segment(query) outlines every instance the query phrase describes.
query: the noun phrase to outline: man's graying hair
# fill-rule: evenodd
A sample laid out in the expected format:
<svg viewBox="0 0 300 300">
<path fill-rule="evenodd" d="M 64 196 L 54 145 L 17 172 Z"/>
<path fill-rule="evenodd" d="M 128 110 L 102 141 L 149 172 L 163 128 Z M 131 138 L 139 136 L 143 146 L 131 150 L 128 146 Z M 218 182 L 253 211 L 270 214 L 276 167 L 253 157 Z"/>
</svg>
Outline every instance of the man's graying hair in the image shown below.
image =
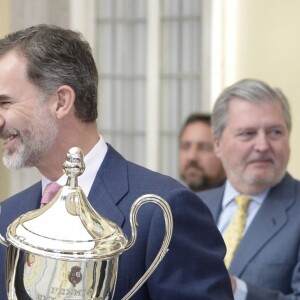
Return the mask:
<svg viewBox="0 0 300 300">
<path fill-rule="evenodd" d="M 279 102 L 282 108 L 284 116 L 285 122 L 289 131 L 291 131 L 292 126 L 291 121 L 290 107 L 287 99 L 280 89 L 276 88 L 271 88 L 269 85 L 262 81 L 253 79 L 244 79 L 226 88 L 220 95 L 216 101 L 213 109 L 212 116 L 212 131 L 214 138 L 220 139 L 223 131 L 227 124 L 228 120 L 228 110 L 230 101 L 234 98 L 238 98 L 242 100 L 256 103 L 267 102 L 271 102 L 275 101 Z"/>
<path fill-rule="evenodd" d="M 0 40 L 0 57 L 11 51 L 16 51 L 20 56 L 24 56 L 27 60 L 27 73 L 29 80 L 39 88 L 44 100 L 62 85 L 68 85 L 75 91 L 75 113 L 78 118 L 85 122 L 92 122 L 96 120 L 98 114 L 97 108 L 98 75 L 95 62 L 93 58 L 91 49 L 89 45 L 82 37 L 79 33 L 52 25 L 41 24 L 9 34 L 4 38 Z"/>
</svg>

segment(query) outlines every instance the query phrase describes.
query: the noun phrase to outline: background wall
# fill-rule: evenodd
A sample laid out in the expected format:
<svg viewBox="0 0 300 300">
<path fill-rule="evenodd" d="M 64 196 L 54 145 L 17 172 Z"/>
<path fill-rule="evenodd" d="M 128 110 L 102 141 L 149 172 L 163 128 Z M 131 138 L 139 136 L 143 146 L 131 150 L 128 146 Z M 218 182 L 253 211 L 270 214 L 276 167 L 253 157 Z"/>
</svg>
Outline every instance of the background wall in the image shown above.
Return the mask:
<svg viewBox="0 0 300 300">
<path fill-rule="evenodd" d="M 1 38 L 5 33 L 7 33 L 9 29 L 9 21 L 10 15 L 9 17 L 10 1 L 8 0 L 4 0 L 0 1 L 0 34 Z"/>
</svg>

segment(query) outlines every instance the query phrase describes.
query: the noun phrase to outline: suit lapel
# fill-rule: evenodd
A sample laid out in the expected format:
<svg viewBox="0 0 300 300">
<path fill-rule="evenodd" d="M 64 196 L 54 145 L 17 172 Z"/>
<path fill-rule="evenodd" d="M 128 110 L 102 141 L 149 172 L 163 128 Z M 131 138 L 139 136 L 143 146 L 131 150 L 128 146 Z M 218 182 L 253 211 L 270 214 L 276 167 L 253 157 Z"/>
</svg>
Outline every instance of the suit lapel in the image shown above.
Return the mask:
<svg viewBox="0 0 300 300">
<path fill-rule="evenodd" d="M 223 185 L 219 187 L 214 189 L 212 193 L 210 190 L 206 192 L 202 192 L 203 194 L 203 198 L 205 199 L 205 203 L 209 208 L 213 216 L 214 220 L 216 224 L 218 223 L 218 219 L 222 209 L 222 201 L 225 188 L 225 184 L 223 184 Z M 201 199 L 201 192 L 199 195 Z"/>
<path fill-rule="evenodd" d="M 274 188 L 270 190 L 269 194 L 249 227 L 236 252 L 229 271 L 236 276 L 240 276 L 247 265 L 268 242 L 272 238 L 276 235 L 276 233 L 288 222 L 286 210 L 295 201 L 293 185 L 293 179 L 287 174 L 282 182 Z"/>
<path fill-rule="evenodd" d="M 22 195 L 23 200 L 22 200 L 18 206 L 26 212 L 29 210 L 31 210 L 36 209 L 40 207 L 40 203 L 42 195 L 42 186 L 41 181 L 39 181 L 28 189 Z"/>
<path fill-rule="evenodd" d="M 104 217 L 110 220 L 115 223 L 120 227 L 121 227 L 125 219 L 123 214 L 120 210 L 117 205 L 120 200 L 128 193 L 128 180 L 127 163 L 125 159 L 119 154 L 108 144 L 108 151 L 100 168 L 95 179 L 90 192 L 88 196 L 88 200 L 96 211 Z"/>
</svg>

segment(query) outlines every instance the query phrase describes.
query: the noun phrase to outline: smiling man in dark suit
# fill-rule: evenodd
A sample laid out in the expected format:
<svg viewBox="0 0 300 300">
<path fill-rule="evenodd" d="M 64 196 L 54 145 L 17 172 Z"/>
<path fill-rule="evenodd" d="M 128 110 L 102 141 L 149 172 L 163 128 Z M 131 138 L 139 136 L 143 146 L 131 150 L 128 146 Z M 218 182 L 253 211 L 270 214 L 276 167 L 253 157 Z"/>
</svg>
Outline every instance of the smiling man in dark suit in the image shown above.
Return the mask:
<svg viewBox="0 0 300 300">
<path fill-rule="evenodd" d="M 0 229 L 3 236 L 8 225 L 21 214 L 40 207 L 40 199 L 45 186 L 51 181 L 64 185 L 67 180 L 61 168 L 71 147 L 79 147 L 85 155 L 85 171 L 79 178 L 79 185 L 87 196 L 92 206 L 105 217 L 120 226 L 127 236 L 131 235 L 129 212 L 133 202 L 142 195 L 152 193 L 163 197 L 170 205 L 174 222 L 174 229 L 168 253 L 153 274 L 131 299 L 164 299 L 231 300 L 232 296 L 229 276 L 224 264 L 225 245 L 209 211 L 196 195 L 173 179 L 151 171 L 126 160 L 111 146 L 107 144 L 97 129 L 97 106 L 98 76 L 96 66 L 88 43 L 76 32 L 49 25 L 38 25 L 11 34 L 0 41 L 0 136 L 3 140 L 4 162 L 9 169 L 19 169 L 25 167 L 36 167 L 42 175 L 42 180 L 26 190 L 1 203 Z M 121 299 L 135 284 L 152 262 L 160 247 L 165 232 L 163 214 L 154 205 L 144 205 L 143 210 L 143 218 L 138 218 L 139 224 L 137 241 L 132 248 L 121 255 L 114 299 Z M 0 300 L 6 300 L 4 272 L 5 249 L 1 246 L 0 261 Z M 57 299 L 56 295 L 46 292 L 42 299 Z M 16 291 L 23 294 L 17 299 L 27 299 L 23 291 Z"/>
<path fill-rule="evenodd" d="M 225 89 L 218 98 L 215 104 L 212 115 L 212 128 L 216 154 L 222 161 L 227 177 L 226 182 L 220 187 L 203 192 L 199 194 L 210 209 L 223 236 L 228 249 L 225 260 L 231 276 L 235 299 L 260 300 L 289 300 L 300 299 L 300 220 L 299 216 L 300 208 L 300 183 L 289 175 L 286 171 L 290 153 L 289 139 L 291 128 L 290 108 L 287 99 L 279 89 L 273 88 L 259 80 L 245 79 Z"/>
</svg>

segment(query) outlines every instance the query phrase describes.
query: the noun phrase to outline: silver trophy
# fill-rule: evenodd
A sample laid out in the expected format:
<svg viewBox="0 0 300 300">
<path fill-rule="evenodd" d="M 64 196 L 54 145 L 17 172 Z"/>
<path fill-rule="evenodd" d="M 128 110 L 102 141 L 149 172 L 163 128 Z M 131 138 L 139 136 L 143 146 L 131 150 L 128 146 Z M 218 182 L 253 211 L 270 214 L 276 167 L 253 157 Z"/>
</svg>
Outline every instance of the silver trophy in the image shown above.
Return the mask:
<svg viewBox="0 0 300 300">
<path fill-rule="evenodd" d="M 7 295 L 9 300 L 22 300 L 18 293 L 20 277 L 24 289 L 29 299 L 52 300 L 112 300 L 114 293 L 118 271 L 118 262 L 119 256 L 133 246 L 137 237 L 137 212 L 142 205 L 149 202 L 156 204 L 163 210 L 166 227 L 164 239 L 160 250 L 149 268 L 134 286 L 121 300 L 129 299 L 149 277 L 154 271 L 167 252 L 173 229 L 173 223 L 171 211 L 167 202 L 159 196 L 152 194 L 142 196 L 133 203 L 130 213 L 130 220 L 132 231 L 132 235 L 129 241 L 117 225 L 101 216 L 95 211 L 78 185 L 77 177 L 84 172 L 84 164 L 82 151 L 76 147 L 69 149 L 63 168 L 68 178 L 66 185 L 62 187 L 49 204 L 41 208 L 22 215 L 9 225 L 5 239 L 0 235 L 0 242 L 7 246 L 6 271 L 6 279 Z M 55 226 L 47 226 L 54 223 Z"/>
</svg>

